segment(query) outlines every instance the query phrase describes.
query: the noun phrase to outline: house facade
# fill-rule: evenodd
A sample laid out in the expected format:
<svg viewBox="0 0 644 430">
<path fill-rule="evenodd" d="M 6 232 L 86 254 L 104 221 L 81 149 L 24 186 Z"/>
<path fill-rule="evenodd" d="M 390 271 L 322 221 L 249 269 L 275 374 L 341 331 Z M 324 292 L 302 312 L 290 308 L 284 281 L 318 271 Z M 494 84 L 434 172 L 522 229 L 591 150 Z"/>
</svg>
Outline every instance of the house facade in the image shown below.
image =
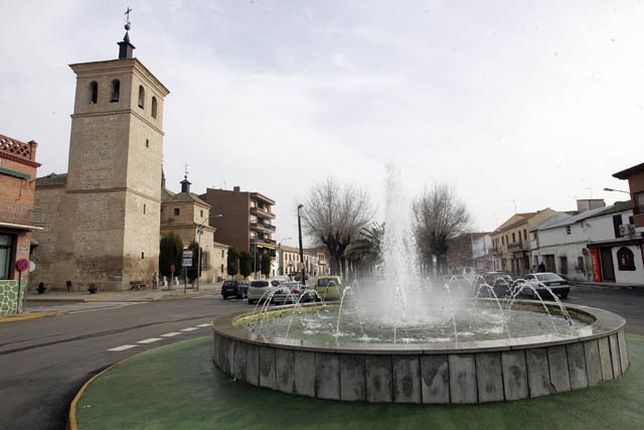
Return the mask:
<svg viewBox="0 0 644 430">
<path fill-rule="evenodd" d="M 540 211 L 527 213 L 518 213 L 514 215 L 492 233 L 493 252 L 495 257 L 495 261 L 494 265 L 500 270 L 516 276 L 521 276 L 531 271 L 530 248 L 530 241 L 527 233 L 534 227 L 546 219 L 556 214 L 557 211 L 547 208 Z"/>
<path fill-rule="evenodd" d="M 32 238 L 32 233 L 42 229 L 43 221 L 43 210 L 34 206 L 36 170 L 41 165 L 36 160 L 36 141 L 24 142 L 0 134 L 0 315 L 8 315 L 20 312 L 23 306 L 25 294 L 30 283 L 29 269 L 33 268 L 33 264 L 23 265 L 24 261 L 30 263 L 32 248 L 35 244 Z"/>
<path fill-rule="evenodd" d="M 561 274 L 571 280 L 601 282 L 630 283 L 644 283 L 644 257 L 642 253 L 642 240 L 621 227 L 632 222 L 633 216 L 631 202 L 618 202 L 611 206 L 595 208 L 575 214 L 548 224 L 538 226 L 531 231 L 532 243 L 532 257 L 535 264 L 542 261 L 546 264 L 547 270 Z"/>
</svg>

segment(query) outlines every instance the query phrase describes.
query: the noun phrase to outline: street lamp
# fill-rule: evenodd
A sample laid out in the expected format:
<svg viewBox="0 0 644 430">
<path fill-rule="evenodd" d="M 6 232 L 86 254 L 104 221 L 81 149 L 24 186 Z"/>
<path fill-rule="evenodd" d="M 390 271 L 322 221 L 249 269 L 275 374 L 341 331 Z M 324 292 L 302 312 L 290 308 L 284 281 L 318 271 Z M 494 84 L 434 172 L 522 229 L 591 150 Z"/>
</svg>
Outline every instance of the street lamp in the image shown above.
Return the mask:
<svg viewBox="0 0 644 430">
<path fill-rule="evenodd" d="M 303 285 L 305 285 L 305 270 L 303 254 L 302 240 L 301 221 L 301 210 L 303 207 L 303 205 L 299 203 L 298 208 L 298 225 L 299 247 L 300 258 L 301 270 L 301 280 Z"/>
<path fill-rule="evenodd" d="M 630 192 L 623 190 L 615 189 L 606 187 L 602 189 L 605 191 L 612 192 L 619 192 L 623 193 L 631 195 L 630 194 Z"/>
<path fill-rule="evenodd" d="M 205 223 L 212 218 L 219 218 L 223 217 L 223 214 L 213 214 L 203 219 L 201 223 L 197 226 L 198 250 L 198 254 L 197 265 L 198 263 L 197 272 L 197 278 L 196 291 L 199 291 L 201 272 L 202 271 L 201 252 L 200 240 L 203 233 Z"/>
</svg>

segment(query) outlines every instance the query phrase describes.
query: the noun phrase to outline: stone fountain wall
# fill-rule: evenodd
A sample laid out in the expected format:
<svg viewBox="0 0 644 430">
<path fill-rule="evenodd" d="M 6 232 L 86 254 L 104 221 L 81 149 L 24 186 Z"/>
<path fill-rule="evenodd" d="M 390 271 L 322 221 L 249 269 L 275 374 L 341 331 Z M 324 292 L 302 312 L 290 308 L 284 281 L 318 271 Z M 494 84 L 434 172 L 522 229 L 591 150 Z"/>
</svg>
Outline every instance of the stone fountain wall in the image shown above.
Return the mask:
<svg viewBox="0 0 644 430">
<path fill-rule="evenodd" d="M 608 312 L 593 309 L 593 334 L 582 338 L 543 342 L 538 339 L 527 344 L 500 342 L 474 342 L 458 345 L 369 345 L 359 344 L 326 346 L 298 340 L 258 337 L 232 324 L 239 314 L 220 318 L 214 322 L 214 363 L 225 373 L 236 379 L 253 385 L 287 393 L 324 399 L 383 403 L 466 404 L 517 400 L 543 396 L 591 387 L 611 380 L 625 373 L 629 366 L 623 318 Z"/>
</svg>

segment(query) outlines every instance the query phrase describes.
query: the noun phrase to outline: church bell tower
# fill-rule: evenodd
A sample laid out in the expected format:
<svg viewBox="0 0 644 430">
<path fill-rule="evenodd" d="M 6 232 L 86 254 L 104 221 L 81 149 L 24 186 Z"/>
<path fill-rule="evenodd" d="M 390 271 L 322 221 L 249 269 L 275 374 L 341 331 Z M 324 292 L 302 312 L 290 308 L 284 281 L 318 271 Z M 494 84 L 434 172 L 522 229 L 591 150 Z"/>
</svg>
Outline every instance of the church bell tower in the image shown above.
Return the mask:
<svg viewBox="0 0 644 430">
<path fill-rule="evenodd" d="M 127 288 L 130 280 L 149 280 L 158 267 L 162 170 L 163 124 L 164 99 L 170 92 L 133 54 L 134 47 L 130 42 L 129 10 L 125 36 L 119 44 L 119 59 L 80 63 L 69 65 L 77 76 L 74 110 L 72 115 L 68 173 L 65 188 L 65 204 L 59 208 L 59 221 L 68 225 L 63 230 L 71 232 L 61 250 L 73 257 L 74 273 L 68 273 L 68 277 L 86 282 L 99 282 L 103 289 L 114 290 Z"/>
</svg>

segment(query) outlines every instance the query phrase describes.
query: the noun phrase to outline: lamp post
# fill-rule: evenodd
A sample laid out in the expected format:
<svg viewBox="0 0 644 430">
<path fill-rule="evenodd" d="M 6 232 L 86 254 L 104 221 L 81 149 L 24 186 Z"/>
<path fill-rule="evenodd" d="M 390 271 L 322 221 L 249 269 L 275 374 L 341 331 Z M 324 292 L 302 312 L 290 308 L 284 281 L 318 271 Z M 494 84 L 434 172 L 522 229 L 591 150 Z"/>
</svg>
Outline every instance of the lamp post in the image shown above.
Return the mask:
<svg viewBox="0 0 644 430">
<path fill-rule="evenodd" d="M 221 214 L 216 214 L 210 215 L 202 220 L 202 222 L 198 225 L 197 230 L 198 247 L 197 272 L 197 276 L 196 291 L 199 291 L 201 273 L 202 269 L 201 252 L 201 248 L 200 243 L 202 234 L 203 234 L 205 222 L 210 220 L 212 218 L 220 218 L 224 215 L 220 213 Z"/>
<path fill-rule="evenodd" d="M 623 190 L 615 189 L 606 187 L 602 190 L 610 192 L 619 192 L 623 193 L 631 195 L 630 194 L 630 192 Z"/>
<path fill-rule="evenodd" d="M 299 203 L 298 208 L 298 227 L 299 245 L 299 249 L 301 269 L 301 280 L 303 285 L 305 285 L 305 268 L 303 254 L 302 238 L 301 223 L 301 210 L 303 207 L 303 205 Z"/>
</svg>

